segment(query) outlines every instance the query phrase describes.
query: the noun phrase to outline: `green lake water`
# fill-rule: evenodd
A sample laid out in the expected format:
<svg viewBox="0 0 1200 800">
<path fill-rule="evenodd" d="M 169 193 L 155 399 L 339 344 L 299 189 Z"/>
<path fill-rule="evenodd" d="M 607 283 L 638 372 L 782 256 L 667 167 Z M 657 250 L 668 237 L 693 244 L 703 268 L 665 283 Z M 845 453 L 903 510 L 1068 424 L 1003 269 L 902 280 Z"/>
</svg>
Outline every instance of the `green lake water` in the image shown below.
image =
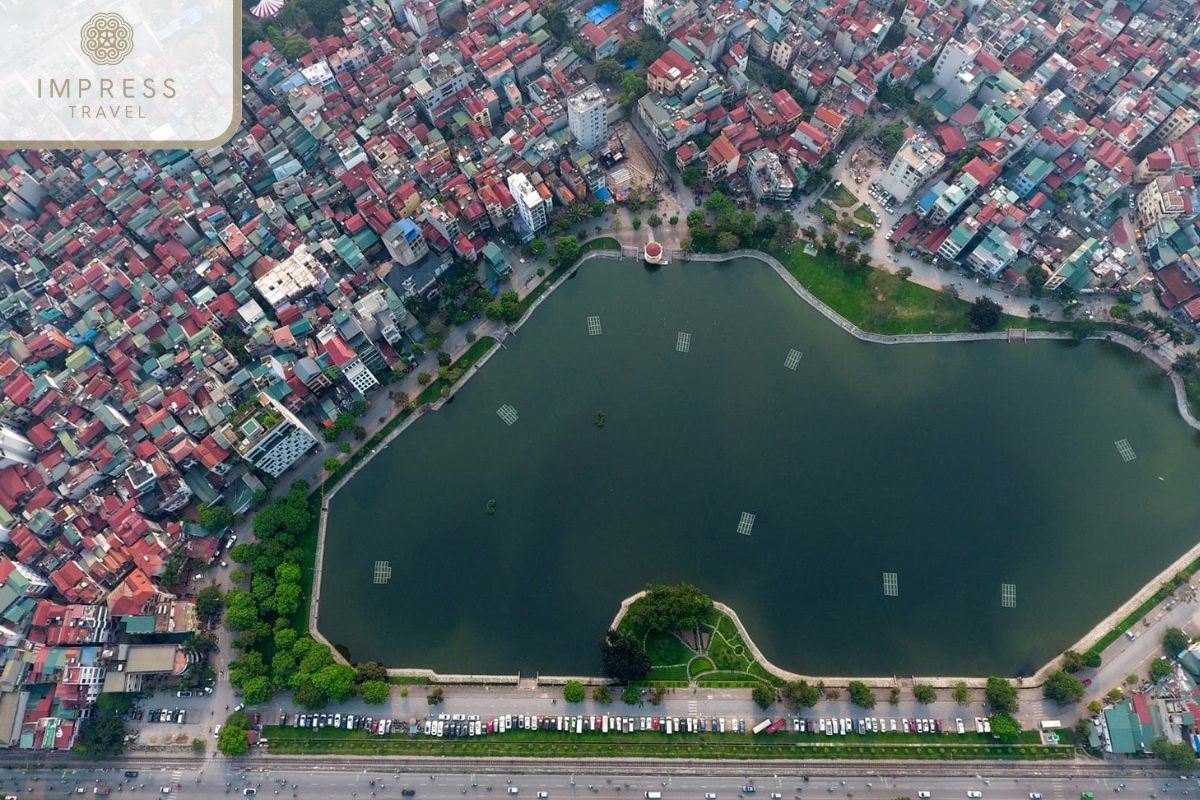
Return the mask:
<svg viewBox="0 0 1200 800">
<path fill-rule="evenodd" d="M 622 599 L 650 582 L 689 581 L 735 608 L 766 656 L 782 667 L 807 674 L 1027 674 L 1074 641 L 1196 541 L 1200 466 L 1197 438 L 1178 417 L 1170 385 L 1150 363 L 1114 345 L 989 342 L 884 346 L 859 342 L 814 311 L 760 261 L 646 267 L 630 261 L 591 261 L 560 287 L 442 411 L 424 416 L 372 460 L 331 502 L 318 627 L 353 658 L 455 673 L 596 674 L 599 641 Z M 372 582 L 375 561 L 389 561 L 393 577 L 383 586 Z M 882 573 L 897 572 L 899 597 L 884 597 Z M 1001 584 L 1015 584 L 1016 607 L 1001 607 Z M 742 511 L 757 515 L 750 536 L 736 532 Z M 1124 463 L 1113 443 L 1127 438 L 1137 458 Z M 506 403 L 520 416 L 510 427 L 496 413 Z M 588 336 L 587 316 L 599 315 L 603 335 Z M 791 348 L 803 352 L 795 372 L 783 367 Z M 692 334 L 688 353 L 675 350 L 680 331 Z"/>
</svg>

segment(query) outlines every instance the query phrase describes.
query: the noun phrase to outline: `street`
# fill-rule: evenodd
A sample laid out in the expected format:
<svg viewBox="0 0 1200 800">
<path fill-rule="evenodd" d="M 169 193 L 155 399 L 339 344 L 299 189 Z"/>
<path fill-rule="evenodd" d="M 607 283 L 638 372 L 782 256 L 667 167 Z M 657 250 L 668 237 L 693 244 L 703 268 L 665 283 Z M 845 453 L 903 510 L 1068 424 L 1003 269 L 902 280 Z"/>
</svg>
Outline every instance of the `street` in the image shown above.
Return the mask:
<svg viewBox="0 0 1200 800">
<path fill-rule="evenodd" d="M 1084 791 L 1109 797 L 1127 790 L 1135 798 L 1178 797 L 1198 792 L 1200 782 L 1142 769 L 1143 763 L 1131 763 L 1125 770 L 1096 773 L 1081 764 L 1032 764 L 1013 769 L 987 764 L 961 764 L 944 771 L 897 764 L 835 766 L 825 763 L 792 762 L 784 765 L 667 763 L 638 765 L 615 764 L 612 770 L 585 765 L 543 764 L 527 767 L 484 761 L 455 770 L 382 760 L 366 765 L 355 759 L 352 763 L 289 764 L 274 768 L 254 764 L 234 767 L 223 764 L 188 765 L 178 769 L 146 768 L 134 764 L 107 769 L 39 769 L 19 774 L 0 774 L 0 790 L 24 799 L 93 795 L 98 787 L 110 787 L 112 795 L 200 798 L 236 796 L 319 798 L 413 797 L 423 800 L 499 797 L 551 800 L 646 798 L 658 793 L 663 800 L 714 800 L 784 800 L 917 797 L 923 791 L 936 800 L 968 797 L 967 792 L 978 791 L 985 800 L 1028 800 L 1033 792 L 1048 800 L 1077 800 Z M 137 777 L 124 778 L 125 768 L 138 771 Z"/>
</svg>

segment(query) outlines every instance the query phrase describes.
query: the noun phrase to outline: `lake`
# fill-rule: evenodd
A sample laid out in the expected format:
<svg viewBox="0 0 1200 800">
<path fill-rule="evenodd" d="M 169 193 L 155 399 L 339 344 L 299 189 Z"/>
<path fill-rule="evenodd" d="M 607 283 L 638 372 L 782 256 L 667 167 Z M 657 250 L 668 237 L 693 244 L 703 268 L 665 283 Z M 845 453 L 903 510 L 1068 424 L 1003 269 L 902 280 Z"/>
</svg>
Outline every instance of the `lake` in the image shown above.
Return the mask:
<svg viewBox="0 0 1200 800">
<path fill-rule="evenodd" d="M 375 457 L 331 502 L 318 627 L 353 659 L 456 673 L 597 674 L 599 641 L 623 598 L 652 582 L 689 581 L 735 609 L 766 656 L 784 669 L 816 675 L 1026 675 L 1076 640 L 1195 542 L 1200 466 L 1197 438 L 1176 414 L 1171 386 L 1145 359 L 1104 342 L 987 342 L 884 346 L 857 341 L 813 310 L 762 261 L 743 259 L 723 264 L 673 264 L 653 272 L 633 261 L 593 260 L 566 281 L 443 410 L 424 416 Z M 381 586 L 371 581 L 375 561 L 390 561 L 392 579 Z M 884 596 L 884 572 L 896 573 L 898 596 Z M 1001 606 L 1002 583 L 1015 586 L 1015 607 Z M 1114 443 L 1126 439 L 1137 458 L 1125 462 Z M 743 512 L 755 515 L 749 536 L 737 532 Z M 519 415 L 510 427 L 496 413 L 505 404 Z M 601 335 L 589 335 L 588 316 L 599 316 Z M 687 353 L 676 350 L 680 331 L 691 335 Z M 795 370 L 784 368 L 791 349 L 802 354 Z"/>
</svg>

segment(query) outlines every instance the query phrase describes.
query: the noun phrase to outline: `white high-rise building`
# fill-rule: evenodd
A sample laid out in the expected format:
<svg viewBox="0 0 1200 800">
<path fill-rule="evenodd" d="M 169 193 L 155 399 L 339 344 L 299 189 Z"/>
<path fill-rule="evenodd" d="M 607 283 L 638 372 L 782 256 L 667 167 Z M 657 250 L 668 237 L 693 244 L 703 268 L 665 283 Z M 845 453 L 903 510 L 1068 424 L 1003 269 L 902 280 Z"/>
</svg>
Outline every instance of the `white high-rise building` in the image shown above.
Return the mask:
<svg viewBox="0 0 1200 800">
<path fill-rule="evenodd" d="M 972 39 L 964 43 L 952 38 L 944 47 L 934 65 L 933 74 L 933 82 L 938 86 L 944 89 L 948 89 L 962 71 L 974 62 L 975 58 L 982 46 L 978 39 Z"/>
<path fill-rule="evenodd" d="M 656 22 L 657 13 L 661 6 L 660 0 L 643 0 L 643 23 L 647 25 L 654 26 Z"/>
<path fill-rule="evenodd" d="M 550 201 L 543 198 L 541 194 L 533 185 L 527 176 L 522 173 L 509 174 L 507 181 L 508 188 L 515 200 L 519 219 L 521 226 L 531 235 L 547 226 L 547 214 Z"/>
<path fill-rule="evenodd" d="M 28 465 L 33 461 L 34 449 L 32 443 L 23 435 L 6 425 L 0 425 L 0 468 L 17 464 Z"/>
<path fill-rule="evenodd" d="M 569 97 L 567 101 L 569 128 L 582 148 L 589 151 L 595 150 L 605 142 L 607 137 L 607 102 L 602 91 L 594 84 L 590 84 L 579 92 Z"/>
<path fill-rule="evenodd" d="M 925 140 L 911 136 L 895 155 L 879 182 L 884 191 L 892 196 L 897 204 L 905 204 L 919 187 L 940 170 L 945 160 L 945 155 Z"/>
</svg>

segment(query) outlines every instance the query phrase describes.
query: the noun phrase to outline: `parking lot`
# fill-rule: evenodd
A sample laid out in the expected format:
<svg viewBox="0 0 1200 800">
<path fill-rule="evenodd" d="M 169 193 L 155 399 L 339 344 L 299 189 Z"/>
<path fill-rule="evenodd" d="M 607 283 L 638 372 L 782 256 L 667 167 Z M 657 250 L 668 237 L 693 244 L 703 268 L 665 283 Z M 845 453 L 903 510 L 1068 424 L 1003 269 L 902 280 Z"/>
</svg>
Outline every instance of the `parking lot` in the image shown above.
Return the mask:
<svg viewBox="0 0 1200 800">
<path fill-rule="evenodd" d="M 184 691 L 182 698 L 178 690 L 162 690 L 139 702 L 135 707 L 127 724 L 127 731 L 134 737 L 130 742 L 136 746 L 156 747 L 188 745 L 197 738 L 207 741 L 220 721 L 217 717 L 217 710 L 211 707 L 209 694 L 202 692 Z M 222 720 L 226 711 L 220 710 Z M 214 743 L 209 741 L 207 746 L 212 747 Z"/>
</svg>

